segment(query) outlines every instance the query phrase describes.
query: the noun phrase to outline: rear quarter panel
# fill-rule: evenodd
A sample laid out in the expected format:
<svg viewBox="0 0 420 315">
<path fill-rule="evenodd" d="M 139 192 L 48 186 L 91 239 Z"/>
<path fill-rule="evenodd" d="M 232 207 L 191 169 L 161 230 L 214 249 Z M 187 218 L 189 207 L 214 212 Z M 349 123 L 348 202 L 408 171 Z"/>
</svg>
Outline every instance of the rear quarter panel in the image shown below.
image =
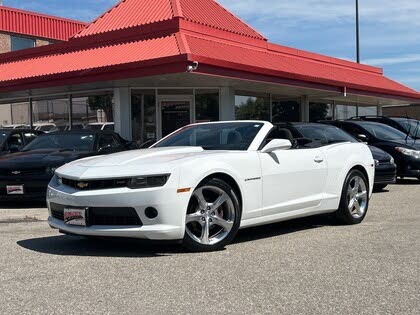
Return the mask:
<svg viewBox="0 0 420 315">
<path fill-rule="evenodd" d="M 371 196 L 373 190 L 375 166 L 371 151 L 367 145 L 360 143 L 344 143 L 328 146 L 322 148 L 326 157 L 328 174 L 325 189 L 325 196 L 322 208 L 333 210 L 336 210 L 338 207 L 345 179 L 351 169 L 357 166 L 362 166 L 366 171 L 368 175 L 369 187 L 369 196 Z"/>
</svg>

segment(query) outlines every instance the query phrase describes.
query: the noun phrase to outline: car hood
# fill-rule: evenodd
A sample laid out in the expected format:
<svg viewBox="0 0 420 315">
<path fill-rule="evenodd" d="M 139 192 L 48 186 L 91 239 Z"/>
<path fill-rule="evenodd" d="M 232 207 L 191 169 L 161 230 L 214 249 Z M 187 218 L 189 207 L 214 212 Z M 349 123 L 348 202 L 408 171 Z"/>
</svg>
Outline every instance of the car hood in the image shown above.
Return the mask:
<svg viewBox="0 0 420 315">
<path fill-rule="evenodd" d="M 162 148 L 154 148 L 128 151 L 102 156 L 90 157 L 75 161 L 64 166 L 58 169 L 56 173 L 60 176 L 77 179 L 91 179 L 109 177 L 124 177 L 136 175 L 145 175 L 169 173 L 177 166 L 179 166 L 180 160 L 184 160 L 188 158 L 192 158 L 202 154 L 211 154 L 212 151 L 205 151 L 200 147 L 166 147 Z"/>
<path fill-rule="evenodd" d="M 407 140 L 401 139 L 403 140 L 393 140 L 388 143 L 391 143 L 395 145 L 395 146 L 399 146 L 415 150 L 420 150 L 420 141 L 418 140 Z"/>
<path fill-rule="evenodd" d="M 60 166 L 71 161 L 90 155 L 91 153 L 87 152 L 73 151 L 63 151 L 50 149 L 48 150 L 35 150 L 19 152 L 2 156 L 0 158 L 0 169 L 29 169 L 47 167 L 49 166 L 54 167 Z"/>
<path fill-rule="evenodd" d="M 374 159 L 379 161 L 382 162 L 389 162 L 391 159 L 391 155 L 390 155 L 386 152 L 378 148 L 373 146 L 369 146 L 369 148 L 371 151 Z"/>
</svg>

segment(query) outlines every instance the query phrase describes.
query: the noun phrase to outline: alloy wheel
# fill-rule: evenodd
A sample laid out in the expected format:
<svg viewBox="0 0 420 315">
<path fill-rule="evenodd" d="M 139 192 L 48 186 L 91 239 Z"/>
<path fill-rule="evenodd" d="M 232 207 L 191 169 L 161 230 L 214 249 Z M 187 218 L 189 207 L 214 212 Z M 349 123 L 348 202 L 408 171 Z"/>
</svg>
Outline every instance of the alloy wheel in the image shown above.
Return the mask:
<svg viewBox="0 0 420 315">
<path fill-rule="evenodd" d="M 197 188 L 194 192 L 186 216 L 186 232 L 195 242 L 205 245 L 214 245 L 226 238 L 233 227 L 235 219 L 235 209 L 234 204 L 230 196 L 222 189 L 218 187 L 210 185 Z"/>
<path fill-rule="evenodd" d="M 359 176 L 354 176 L 350 181 L 348 186 L 347 195 L 347 199 L 348 209 L 351 215 L 356 219 L 361 218 L 365 213 L 367 208 L 368 198 L 367 186 L 363 178 Z"/>
</svg>

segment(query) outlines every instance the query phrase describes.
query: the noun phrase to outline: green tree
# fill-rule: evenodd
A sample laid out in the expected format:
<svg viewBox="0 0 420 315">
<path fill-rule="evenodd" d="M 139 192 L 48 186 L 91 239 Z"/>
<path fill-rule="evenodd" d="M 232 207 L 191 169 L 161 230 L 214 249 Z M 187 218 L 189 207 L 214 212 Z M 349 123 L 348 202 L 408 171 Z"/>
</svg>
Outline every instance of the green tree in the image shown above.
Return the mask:
<svg viewBox="0 0 420 315">
<path fill-rule="evenodd" d="M 87 99 L 87 104 L 92 111 L 102 110 L 104 111 L 107 122 L 112 122 L 113 120 L 113 96 L 111 95 L 97 95 L 93 96 L 89 96 Z"/>
<path fill-rule="evenodd" d="M 269 105 L 264 98 L 260 97 L 254 98 L 250 97 L 244 102 L 240 105 L 236 105 L 235 108 L 236 115 L 236 119 L 241 120 L 269 120 L 270 115 L 269 110 Z"/>
</svg>

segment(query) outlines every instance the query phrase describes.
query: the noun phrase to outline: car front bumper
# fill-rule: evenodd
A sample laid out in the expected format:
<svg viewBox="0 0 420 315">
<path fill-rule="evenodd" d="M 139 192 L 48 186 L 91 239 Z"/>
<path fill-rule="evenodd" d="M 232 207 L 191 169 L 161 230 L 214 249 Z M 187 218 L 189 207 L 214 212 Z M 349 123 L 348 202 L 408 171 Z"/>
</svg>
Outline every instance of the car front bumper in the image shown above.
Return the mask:
<svg viewBox="0 0 420 315">
<path fill-rule="evenodd" d="M 185 216 L 191 193 L 177 193 L 176 187 L 169 186 L 165 187 L 133 190 L 126 188 L 120 188 L 103 190 L 79 191 L 67 186 L 50 184 L 47 193 L 47 201 L 49 212 L 48 222 L 51 227 L 59 230 L 64 233 L 89 236 L 137 238 L 155 240 L 179 240 L 184 237 L 185 227 Z M 91 225 L 86 227 L 69 225 L 52 213 L 53 205 L 60 205 L 63 207 L 76 207 L 102 209 L 102 211 L 109 209 L 113 211 L 118 208 L 127 207 L 134 209 L 139 218 L 142 223 L 135 225 Z M 146 217 L 145 210 L 149 207 L 154 207 L 158 212 L 158 216 L 153 219 Z"/>
<path fill-rule="evenodd" d="M 396 178 L 397 168 L 396 164 L 392 163 L 383 163 L 385 164 L 380 164 L 376 166 L 375 171 L 375 178 L 374 183 L 375 185 L 386 184 L 392 184 L 396 182 Z"/>
<path fill-rule="evenodd" d="M 399 177 L 415 177 L 419 178 L 420 176 L 420 159 L 418 158 L 411 157 L 407 157 L 397 162 L 398 166 L 398 168 L 397 172 Z"/>
<path fill-rule="evenodd" d="M 39 201 L 41 200 L 45 201 L 46 197 L 46 193 L 48 184 L 51 178 L 47 176 L 2 176 L 0 179 L 0 200 L 9 201 L 19 201 L 34 200 Z M 7 186 L 19 186 L 21 185 L 23 186 L 24 194 L 13 195 L 7 194 Z"/>
</svg>

